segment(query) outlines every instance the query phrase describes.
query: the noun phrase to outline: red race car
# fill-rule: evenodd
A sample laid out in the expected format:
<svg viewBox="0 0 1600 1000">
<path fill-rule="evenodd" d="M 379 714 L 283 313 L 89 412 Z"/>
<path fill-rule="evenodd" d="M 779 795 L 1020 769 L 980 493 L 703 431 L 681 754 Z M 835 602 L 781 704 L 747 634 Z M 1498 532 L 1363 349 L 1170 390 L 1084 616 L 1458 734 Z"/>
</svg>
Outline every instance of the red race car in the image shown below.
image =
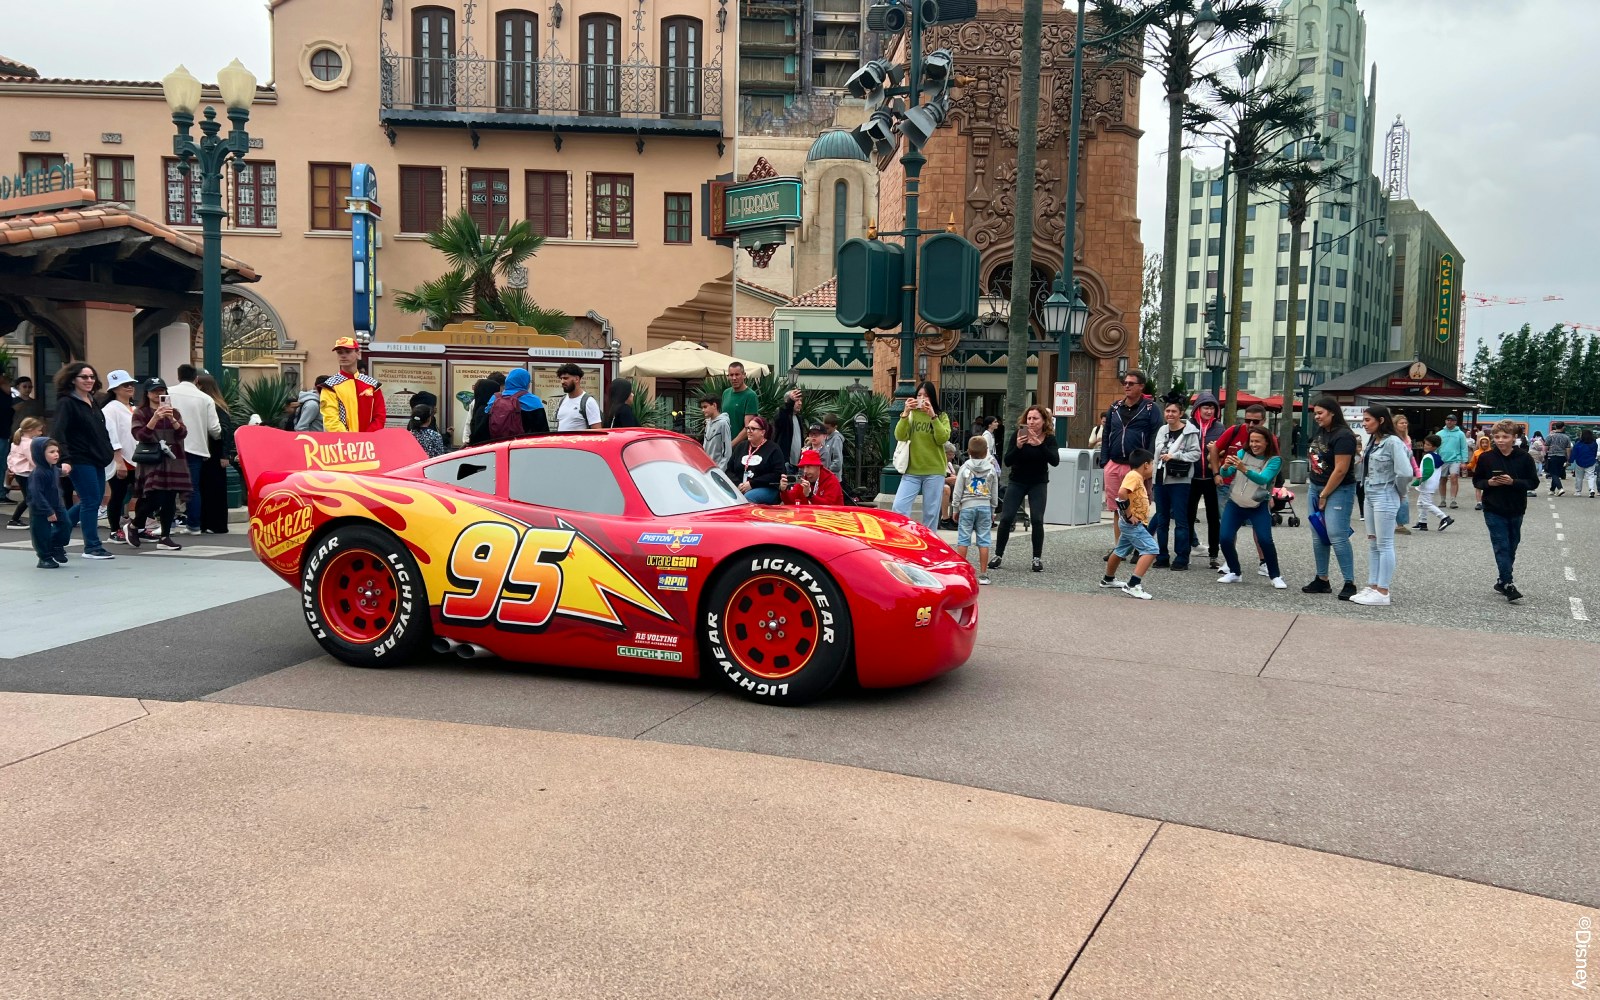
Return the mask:
<svg viewBox="0 0 1600 1000">
<path fill-rule="evenodd" d="M 388 429 L 372 434 L 295 433 L 252 425 L 237 432 L 237 446 L 248 486 L 252 547 L 263 562 L 301 591 L 307 624 L 326 651 L 351 665 L 384 666 L 405 661 L 431 637 L 436 651 L 562 666 L 601 668 L 682 677 L 710 674 L 753 700 L 793 706 L 825 694 L 850 668 L 865 688 L 917 683 L 962 665 L 972 652 L 977 624 L 975 572 L 935 534 L 897 514 L 856 507 L 771 507 L 750 505 L 691 439 L 644 429 L 561 433 L 474 448 L 429 460 L 406 430 Z"/>
</svg>

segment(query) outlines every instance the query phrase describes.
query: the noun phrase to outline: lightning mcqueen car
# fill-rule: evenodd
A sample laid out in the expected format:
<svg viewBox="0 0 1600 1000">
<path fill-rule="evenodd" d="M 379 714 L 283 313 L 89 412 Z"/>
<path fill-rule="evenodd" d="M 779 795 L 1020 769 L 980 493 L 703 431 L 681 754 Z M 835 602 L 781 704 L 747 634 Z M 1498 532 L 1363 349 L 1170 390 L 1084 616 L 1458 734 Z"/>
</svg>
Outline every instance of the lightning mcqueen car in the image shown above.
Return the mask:
<svg viewBox="0 0 1600 1000">
<path fill-rule="evenodd" d="M 934 533 L 896 514 L 857 507 L 769 507 L 749 505 L 695 443 L 679 435 L 642 429 L 564 433 L 489 445 L 429 460 L 407 431 L 392 428 L 373 434 L 300 433 L 244 426 L 236 440 L 248 486 L 252 545 L 260 560 L 301 591 L 303 612 L 313 635 L 329 653 L 357 667 L 401 664 L 429 640 L 437 651 L 543 664 L 690 677 L 706 674 L 755 701 L 792 706 L 817 698 L 851 669 L 866 688 L 918 683 L 959 666 L 971 655 L 977 627 L 975 573 Z"/>
</svg>

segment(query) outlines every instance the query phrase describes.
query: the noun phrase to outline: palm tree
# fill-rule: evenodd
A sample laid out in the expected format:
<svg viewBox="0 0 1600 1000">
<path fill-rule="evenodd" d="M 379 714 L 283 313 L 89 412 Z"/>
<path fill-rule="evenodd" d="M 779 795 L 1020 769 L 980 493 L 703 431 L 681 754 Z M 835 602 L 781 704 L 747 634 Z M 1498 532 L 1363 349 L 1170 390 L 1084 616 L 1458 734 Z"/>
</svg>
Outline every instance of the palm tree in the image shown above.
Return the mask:
<svg viewBox="0 0 1600 1000">
<path fill-rule="evenodd" d="M 452 269 L 442 276 L 396 296 L 396 306 L 403 311 L 427 316 L 431 326 L 438 328 L 460 316 L 470 315 L 478 319 L 509 322 L 534 328 L 545 334 L 563 335 L 572 323 L 570 316 L 540 307 L 520 288 L 500 288 L 499 279 L 509 278 L 513 271 L 525 265 L 544 244 L 545 237 L 535 234 L 525 220 L 503 225 L 492 235 L 485 235 L 467 210 L 443 220 L 424 240 L 443 254 Z"/>
<path fill-rule="evenodd" d="M 1020 417 L 1026 401 L 1028 343 L 1032 336 L 1032 263 L 1040 69 L 1042 38 L 1042 0 L 1024 0 L 1021 33 L 1021 54 L 1018 123 L 1017 177 L 1015 194 L 1006 385 L 1006 426 L 1012 426 Z M 1063 261 L 1063 270 L 1070 284 L 1073 261 Z"/>
<path fill-rule="evenodd" d="M 1237 60 L 1230 73 L 1209 73 L 1201 79 L 1207 98 L 1206 103 L 1188 105 L 1184 127 L 1194 135 L 1230 145 L 1231 166 L 1235 179 L 1231 260 L 1243 260 L 1249 193 L 1282 184 L 1292 164 L 1281 155 L 1298 139 L 1313 132 L 1317 115 L 1313 97 L 1298 93 L 1298 79 L 1292 75 L 1264 81 L 1259 74 L 1266 55 L 1276 47 L 1275 39 L 1263 38 Z M 1227 400 L 1226 417 L 1230 424 L 1236 419 L 1243 290 L 1243 267 L 1233 266 L 1229 292 L 1228 340 L 1230 364 L 1226 378 Z"/>
<path fill-rule="evenodd" d="M 1321 156 L 1319 135 L 1317 153 L 1286 162 L 1281 169 L 1283 199 L 1291 229 L 1288 303 L 1283 385 L 1285 403 L 1280 414 L 1279 441 L 1292 441 L 1294 426 L 1293 400 L 1295 362 L 1298 354 L 1297 341 L 1300 260 L 1304 225 L 1318 192 L 1336 187 L 1344 189 L 1349 186 L 1345 162 L 1325 163 Z"/>
<path fill-rule="evenodd" d="M 1218 28 L 1208 41 L 1195 30 L 1196 9 L 1205 5 L 1194 0 L 1155 0 L 1161 9 L 1154 11 L 1127 11 L 1114 0 L 1094 0 L 1094 14 L 1107 33 L 1125 26 L 1136 17 L 1148 17 L 1144 33 L 1147 63 L 1160 70 L 1168 103 L 1166 188 L 1161 283 L 1160 337 L 1163 344 L 1172 345 L 1176 326 L 1182 170 L 1185 113 L 1191 89 L 1199 79 L 1199 67 L 1210 57 L 1242 44 L 1252 47 L 1273 36 L 1282 19 L 1274 3 L 1263 0 L 1217 0 L 1213 8 Z M 1169 383 L 1172 350 L 1161 357 L 1153 382 L 1160 387 Z"/>
</svg>

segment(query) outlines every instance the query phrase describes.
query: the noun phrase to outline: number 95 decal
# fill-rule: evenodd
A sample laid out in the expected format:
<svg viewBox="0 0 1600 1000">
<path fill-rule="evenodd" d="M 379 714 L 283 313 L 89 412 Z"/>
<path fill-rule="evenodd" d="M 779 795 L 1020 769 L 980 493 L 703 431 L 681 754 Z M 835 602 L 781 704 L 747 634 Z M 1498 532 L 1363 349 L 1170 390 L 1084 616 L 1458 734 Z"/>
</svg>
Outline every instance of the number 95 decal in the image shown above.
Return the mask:
<svg viewBox="0 0 1600 1000">
<path fill-rule="evenodd" d="M 510 522 L 482 521 L 470 525 L 457 537 L 444 567 L 453 590 L 444 595 L 439 609 L 445 620 L 472 624 L 492 622 L 501 627 L 526 630 L 544 629 L 556 614 L 619 627 L 624 625 L 612 601 L 614 597 L 667 621 L 672 617 L 625 570 L 580 533 L 562 521 L 557 528 L 526 528 Z"/>
</svg>

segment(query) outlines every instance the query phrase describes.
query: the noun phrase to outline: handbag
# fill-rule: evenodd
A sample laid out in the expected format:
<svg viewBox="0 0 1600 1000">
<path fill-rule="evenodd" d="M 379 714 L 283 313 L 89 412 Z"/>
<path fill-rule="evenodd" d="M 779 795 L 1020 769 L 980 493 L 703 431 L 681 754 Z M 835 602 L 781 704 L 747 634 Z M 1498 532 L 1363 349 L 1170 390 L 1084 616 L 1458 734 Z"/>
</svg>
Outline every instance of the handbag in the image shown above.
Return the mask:
<svg viewBox="0 0 1600 1000">
<path fill-rule="evenodd" d="M 151 465 L 158 464 L 164 461 L 165 456 L 159 443 L 154 441 L 141 441 L 137 445 L 132 455 L 132 462 L 137 465 Z"/>
<path fill-rule="evenodd" d="M 909 466 L 910 450 L 910 441 L 897 441 L 892 458 L 893 466 L 899 473 L 904 474 Z"/>
</svg>

